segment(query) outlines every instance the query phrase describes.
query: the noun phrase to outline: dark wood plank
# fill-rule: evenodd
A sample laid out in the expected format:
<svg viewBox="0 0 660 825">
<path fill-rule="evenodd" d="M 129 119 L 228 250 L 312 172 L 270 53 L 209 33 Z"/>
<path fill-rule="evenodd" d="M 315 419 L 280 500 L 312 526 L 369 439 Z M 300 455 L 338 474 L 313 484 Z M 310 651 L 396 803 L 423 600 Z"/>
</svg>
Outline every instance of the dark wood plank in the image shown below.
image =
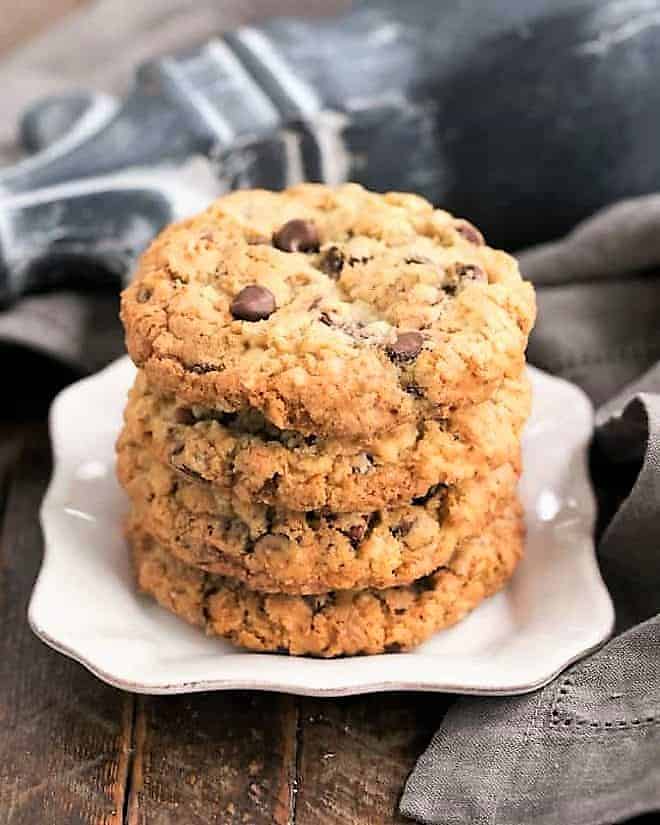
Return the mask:
<svg viewBox="0 0 660 825">
<path fill-rule="evenodd" d="M 269 694 L 231 692 L 180 697 L 132 697 L 104 685 L 79 666 L 44 646 L 32 636 L 25 620 L 28 598 L 39 565 L 42 546 L 37 514 L 51 466 L 45 428 L 3 423 L 0 427 L 0 691 L 0 825 L 211 825 L 340 825 L 404 825 L 395 808 L 407 775 L 439 724 L 450 699 L 434 694 L 393 694 L 324 701 Z M 652 819 L 648 816 L 629 821 L 641 825 Z"/>
<path fill-rule="evenodd" d="M 46 647 L 32 635 L 26 621 L 27 602 L 39 566 L 42 545 L 37 513 L 50 471 L 50 452 L 44 427 L 23 430 L 25 446 L 8 488 L 0 546 L 0 745 L 0 824 L 5 825 L 92 825 L 118 825 L 122 823 L 133 711 L 133 698 L 103 684 L 78 665 Z M 4 456 L 17 447 L 5 443 Z"/>
<path fill-rule="evenodd" d="M 297 778 L 293 825 L 410 825 L 411 821 L 397 813 L 398 802 L 405 782 L 417 759 L 429 743 L 454 697 L 449 694 L 381 694 L 337 700 L 301 700 L 297 761 Z M 657 815 L 651 814 L 627 820 L 621 825 L 649 825 L 657 820 Z"/>
<path fill-rule="evenodd" d="M 297 721 L 296 703 L 292 697 L 274 694 L 234 692 L 174 697 L 146 697 L 138 700 L 134 758 L 130 783 L 131 790 L 128 812 L 129 825 L 271 825 L 287 825 L 291 820 Z"/>
<path fill-rule="evenodd" d="M 301 706 L 299 744 L 297 758 L 298 770 L 294 820 L 296 825 L 387 825 L 408 822 L 397 814 L 397 804 L 405 780 L 415 761 L 434 733 L 448 704 L 447 697 L 429 694 L 382 694 L 332 701 L 304 700 Z"/>
<path fill-rule="evenodd" d="M 6 497 L 8 490 L 9 478 L 15 466 L 18 457 L 22 448 L 25 428 L 18 424 L 11 422 L 2 422 L 0 425 L 0 516 L 5 511 Z"/>
</svg>

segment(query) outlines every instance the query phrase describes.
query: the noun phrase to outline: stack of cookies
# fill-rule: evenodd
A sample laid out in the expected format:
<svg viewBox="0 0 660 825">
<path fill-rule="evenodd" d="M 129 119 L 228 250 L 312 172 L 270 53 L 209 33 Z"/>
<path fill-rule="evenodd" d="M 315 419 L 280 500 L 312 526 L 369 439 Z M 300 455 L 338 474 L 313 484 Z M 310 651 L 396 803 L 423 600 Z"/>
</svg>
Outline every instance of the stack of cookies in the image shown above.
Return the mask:
<svg viewBox="0 0 660 825">
<path fill-rule="evenodd" d="M 486 246 L 479 230 L 411 194 L 373 194 L 352 183 L 337 188 L 308 184 L 281 192 L 239 191 L 221 198 L 204 213 L 165 229 L 143 256 L 134 280 L 121 297 L 129 353 L 138 367 L 118 445 L 118 475 L 132 502 L 127 529 L 139 587 L 184 619 L 248 649 L 330 656 L 405 650 L 460 619 L 509 580 L 523 549 L 523 525 L 516 490 L 520 469 L 520 433 L 530 409 L 530 390 L 524 370 L 524 352 L 535 312 L 533 289 L 521 278 L 514 258 Z"/>
</svg>

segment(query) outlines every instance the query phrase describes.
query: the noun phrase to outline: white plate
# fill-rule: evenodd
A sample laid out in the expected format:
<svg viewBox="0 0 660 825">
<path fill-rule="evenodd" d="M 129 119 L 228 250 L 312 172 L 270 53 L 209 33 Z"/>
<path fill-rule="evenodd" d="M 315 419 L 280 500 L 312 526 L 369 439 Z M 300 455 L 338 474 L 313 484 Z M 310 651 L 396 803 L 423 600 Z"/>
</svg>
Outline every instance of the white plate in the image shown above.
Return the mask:
<svg viewBox="0 0 660 825">
<path fill-rule="evenodd" d="M 587 398 L 576 387 L 531 368 L 535 406 L 524 436 L 525 472 L 520 486 L 528 525 L 527 553 L 509 586 L 452 629 L 441 632 L 411 653 L 324 660 L 242 652 L 187 625 L 135 592 L 120 524 L 127 502 L 114 477 L 114 445 L 134 367 L 124 358 L 98 374 L 64 390 L 53 403 L 50 422 L 56 467 L 40 513 L 45 539 L 45 557 L 29 606 L 29 623 L 36 634 L 48 644 L 82 663 L 103 680 L 127 690 L 149 693 L 174 693 L 235 688 L 274 690 L 321 696 L 331 696 L 389 690 L 422 690 L 493 694 L 523 693 L 543 685 L 567 665 L 602 642 L 611 632 L 614 610 L 597 568 L 592 533 L 595 506 L 586 471 L 586 452 L 592 429 L 593 410 Z"/>
</svg>

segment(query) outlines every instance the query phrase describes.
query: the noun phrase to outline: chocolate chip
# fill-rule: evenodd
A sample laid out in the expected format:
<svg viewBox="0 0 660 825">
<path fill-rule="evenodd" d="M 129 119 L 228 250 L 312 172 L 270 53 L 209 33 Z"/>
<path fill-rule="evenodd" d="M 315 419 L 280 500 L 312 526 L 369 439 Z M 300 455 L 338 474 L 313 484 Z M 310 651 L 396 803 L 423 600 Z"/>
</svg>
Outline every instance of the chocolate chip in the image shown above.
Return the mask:
<svg viewBox="0 0 660 825">
<path fill-rule="evenodd" d="M 315 530 L 319 529 L 321 525 L 322 517 L 321 513 L 318 511 L 307 511 L 305 514 L 305 519 L 308 526 Z"/>
<path fill-rule="evenodd" d="M 413 582 L 413 589 L 419 594 L 432 591 L 436 589 L 435 575 L 432 573 Z"/>
<path fill-rule="evenodd" d="M 146 287 L 141 287 L 137 294 L 137 303 L 146 303 L 152 296 L 152 290 Z"/>
<path fill-rule="evenodd" d="M 233 317 L 238 320 L 253 322 L 266 319 L 276 310 L 276 304 L 274 295 L 267 289 L 263 287 L 255 285 L 250 285 L 241 290 L 231 303 L 230 310 Z"/>
<path fill-rule="evenodd" d="M 341 530 L 349 539 L 354 549 L 369 536 L 375 527 L 381 523 L 382 517 L 380 511 L 373 511 L 364 522 L 352 525 L 348 530 Z"/>
<path fill-rule="evenodd" d="M 340 249 L 336 246 L 332 246 L 323 253 L 320 263 L 320 267 L 323 272 L 334 279 L 337 279 L 343 268 L 345 260 L 344 256 Z"/>
<path fill-rule="evenodd" d="M 366 532 L 367 528 L 367 524 L 365 523 L 360 525 L 354 525 L 348 530 L 347 535 L 352 545 L 355 547 L 358 545 L 363 538 Z"/>
<path fill-rule="evenodd" d="M 412 521 L 403 521 L 398 524 L 390 527 L 390 532 L 392 536 L 396 538 L 400 538 L 404 537 L 408 535 L 412 529 L 414 525 Z"/>
<path fill-rule="evenodd" d="M 488 282 L 488 277 L 485 271 L 479 266 L 475 264 L 456 264 L 456 275 L 459 280 L 463 280 L 481 282 Z"/>
<path fill-rule="evenodd" d="M 460 290 L 470 282 L 479 282 L 488 283 L 488 277 L 486 273 L 480 266 L 473 264 L 455 263 L 445 270 L 442 286 L 443 291 L 449 295 L 453 296 L 457 295 Z"/>
<path fill-rule="evenodd" d="M 194 364 L 187 368 L 189 372 L 200 375 L 219 370 L 221 368 L 214 365 L 207 363 L 203 362 Z"/>
<path fill-rule="evenodd" d="M 446 491 L 446 485 L 440 483 L 430 487 L 424 495 L 417 497 L 412 500 L 412 504 L 418 506 L 423 505 L 427 503 L 442 491 Z"/>
<path fill-rule="evenodd" d="M 354 256 L 351 256 L 348 261 L 350 266 L 354 266 L 358 264 L 366 264 L 371 260 L 371 256 L 362 256 L 358 257 Z"/>
<path fill-rule="evenodd" d="M 454 225 L 457 232 L 469 242 L 476 245 L 481 246 L 485 244 L 484 238 L 480 231 L 472 224 L 465 220 L 458 220 Z"/>
<path fill-rule="evenodd" d="M 413 382 L 404 387 L 404 391 L 408 394 L 417 399 L 421 399 L 425 397 L 424 390 L 415 383 Z"/>
<path fill-rule="evenodd" d="M 272 498 L 277 494 L 278 487 L 281 474 L 276 472 L 261 485 L 260 492 L 263 501 L 264 496 Z"/>
<path fill-rule="evenodd" d="M 423 344 L 423 336 L 418 332 L 412 331 L 399 334 L 394 343 L 387 347 L 387 352 L 392 361 L 400 363 L 408 362 L 413 360 L 418 356 Z"/>
<path fill-rule="evenodd" d="M 190 426 L 196 423 L 196 419 L 190 408 L 184 407 L 178 407 L 175 411 L 174 416 L 176 423 L 187 426 Z"/>
<path fill-rule="evenodd" d="M 313 222 L 299 219 L 295 219 L 287 222 L 273 234 L 272 241 L 274 246 L 284 252 L 307 252 L 318 251 L 320 244 L 320 238 L 316 227 Z"/>
<path fill-rule="evenodd" d="M 319 322 L 327 326 L 332 327 L 335 325 L 330 315 L 326 312 L 321 312 L 319 318 Z"/>
<path fill-rule="evenodd" d="M 385 646 L 385 653 L 400 653 L 403 649 L 401 644 L 397 642 L 393 642 Z"/>
</svg>

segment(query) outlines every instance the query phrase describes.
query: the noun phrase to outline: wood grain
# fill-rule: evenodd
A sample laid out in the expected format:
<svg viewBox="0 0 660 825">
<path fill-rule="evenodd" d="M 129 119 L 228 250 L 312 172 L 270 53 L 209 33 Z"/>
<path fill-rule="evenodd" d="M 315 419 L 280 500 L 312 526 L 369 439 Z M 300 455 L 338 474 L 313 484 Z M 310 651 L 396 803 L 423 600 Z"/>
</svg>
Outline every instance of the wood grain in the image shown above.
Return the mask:
<svg viewBox="0 0 660 825">
<path fill-rule="evenodd" d="M 216 825 L 287 825 L 291 820 L 297 720 L 295 700 L 291 697 L 276 694 L 225 692 L 176 697 L 147 697 L 138 699 L 134 760 L 130 778 L 129 825 Z"/>
<path fill-rule="evenodd" d="M 42 546 L 37 513 L 50 470 L 49 449 L 44 426 L 0 425 L 0 515 L 4 516 L 0 537 L 0 825 L 326 825 L 404 825 L 395 808 L 406 777 L 436 729 L 451 698 L 433 694 L 382 694 L 338 700 L 319 700 L 264 693 L 231 692 L 169 697 L 134 697 L 109 688 L 78 665 L 47 648 L 33 636 L 26 623 L 27 602 L 39 564 Z M 631 820 L 629 825 L 651 825 L 651 815 Z"/>
<path fill-rule="evenodd" d="M 396 808 L 403 785 L 416 759 L 435 731 L 447 705 L 447 698 L 437 695 L 383 694 L 331 701 L 305 700 L 302 708 L 298 758 L 298 784 L 295 808 L 295 825 L 387 825 L 409 822 L 398 815 Z"/>
<path fill-rule="evenodd" d="M 49 449 L 44 427 L 25 432 L 20 460 L 10 479 L 0 546 L 0 745 L 0 823 L 15 825 L 86 825 L 90 824 L 117 825 L 122 821 L 132 717 L 132 698 L 103 684 L 80 666 L 44 646 L 31 632 L 26 621 L 27 602 L 40 561 L 42 543 L 37 513 L 50 471 Z M 11 446 L 17 448 L 15 435 Z"/>
</svg>

